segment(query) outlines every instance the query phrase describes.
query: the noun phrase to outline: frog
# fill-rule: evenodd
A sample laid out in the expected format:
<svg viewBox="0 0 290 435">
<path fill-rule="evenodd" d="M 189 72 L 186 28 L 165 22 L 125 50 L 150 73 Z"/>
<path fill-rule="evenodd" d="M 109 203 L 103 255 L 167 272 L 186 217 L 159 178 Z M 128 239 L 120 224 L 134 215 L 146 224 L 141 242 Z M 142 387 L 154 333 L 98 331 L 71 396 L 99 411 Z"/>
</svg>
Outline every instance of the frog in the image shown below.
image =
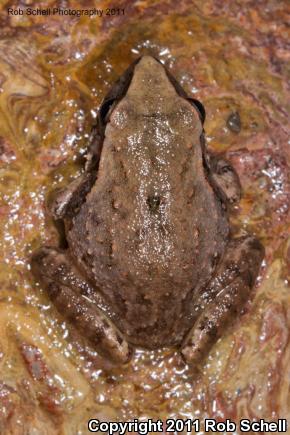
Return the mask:
<svg viewBox="0 0 290 435">
<path fill-rule="evenodd" d="M 66 187 L 59 191 L 50 205 L 50 214 L 64 226 L 65 246 L 42 246 L 33 253 L 31 260 L 32 270 L 58 312 L 101 355 L 117 365 L 128 364 L 136 348 L 152 351 L 165 348 L 176 348 L 186 363 L 196 365 L 200 364 L 223 333 L 242 310 L 252 291 L 264 256 L 263 244 L 254 236 L 246 232 L 237 238 L 232 235 L 229 220 L 229 210 L 239 202 L 241 195 L 241 186 L 237 172 L 225 157 L 208 149 L 204 132 L 205 110 L 201 102 L 189 96 L 171 73 L 160 60 L 150 55 L 144 55 L 132 63 L 114 84 L 101 103 L 89 143 L 83 172 Z"/>
</svg>

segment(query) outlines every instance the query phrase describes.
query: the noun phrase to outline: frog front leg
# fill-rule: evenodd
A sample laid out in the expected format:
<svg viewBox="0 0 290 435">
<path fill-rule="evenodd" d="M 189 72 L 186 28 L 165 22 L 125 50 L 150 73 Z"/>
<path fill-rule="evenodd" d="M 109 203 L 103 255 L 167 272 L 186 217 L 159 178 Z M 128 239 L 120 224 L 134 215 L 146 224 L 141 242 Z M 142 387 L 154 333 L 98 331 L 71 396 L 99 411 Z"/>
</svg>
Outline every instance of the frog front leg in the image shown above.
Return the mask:
<svg viewBox="0 0 290 435">
<path fill-rule="evenodd" d="M 194 312 L 198 313 L 193 327 L 185 338 L 181 348 L 181 352 L 187 363 L 197 363 L 204 357 L 209 350 L 211 346 L 221 335 L 224 329 L 232 318 L 234 318 L 239 310 L 247 300 L 250 292 L 255 282 L 264 254 L 264 249 L 260 242 L 255 238 L 251 236 L 247 236 L 236 239 L 232 239 L 229 243 L 227 250 L 224 257 L 217 270 L 215 275 L 195 305 Z"/>
<path fill-rule="evenodd" d="M 55 220 L 74 217 L 82 203 L 91 189 L 96 179 L 102 146 L 102 137 L 97 132 L 96 128 L 93 127 L 87 153 L 85 169 L 84 173 L 74 180 L 65 188 L 60 190 L 55 194 L 52 202 L 49 208 L 51 214 Z"/>
<path fill-rule="evenodd" d="M 49 207 L 51 215 L 57 220 L 72 217 L 77 211 L 86 195 L 90 190 L 95 180 L 94 174 L 86 172 L 80 176 L 76 179 L 71 182 L 68 187 L 59 191 L 55 194 L 52 202 Z"/>
<path fill-rule="evenodd" d="M 241 195 L 241 187 L 240 183 L 239 178 L 235 170 L 230 163 L 224 157 L 217 155 L 218 156 L 207 153 L 206 158 L 207 164 L 209 168 L 209 177 L 212 179 L 213 187 L 217 189 L 224 202 L 232 203 L 238 203 L 240 199 Z"/>
<path fill-rule="evenodd" d="M 75 326 L 96 348 L 102 354 L 114 362 L 122 364 L 128 362 L 131 356 L 131 350 L 127 342 L 100 308 L 105 305 L 100 294 L 96 294 L 96 290 L 87 282 L 85 281 L 71 261 L 67 252 L 52 248 L 47 247 L 43 247 L 33 255 L 31 264 L 34 273 L 44 285 L 51 300 L 54 304 L 59 312 L 68 320 L 72 322 Z"/>
</svg>

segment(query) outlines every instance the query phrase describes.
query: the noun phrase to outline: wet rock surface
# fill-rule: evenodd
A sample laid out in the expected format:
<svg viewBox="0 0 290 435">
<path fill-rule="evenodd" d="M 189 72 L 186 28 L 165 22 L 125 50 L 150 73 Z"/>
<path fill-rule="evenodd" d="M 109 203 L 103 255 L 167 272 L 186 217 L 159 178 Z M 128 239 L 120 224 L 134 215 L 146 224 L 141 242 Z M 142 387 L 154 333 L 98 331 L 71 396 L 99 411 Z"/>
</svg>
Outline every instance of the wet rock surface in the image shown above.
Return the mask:
<svg viewBox="0 0 290 435">
<path fill-rule="evenodd" d="M 6 9 L 12 2 L 2 2 L 0 13 L 0 140 L 1 194 L 0 217 L 2 262 L 0 272 L 1 297 L 0 312 L 1 333 L 0 338 L 0 432 L 21 434 L 24 430 L 45 433 L 86 433 L 88 418 L 127 420 L 136 417 L 161 418 L 178 417 L 234 419 L 245 418 L 290 418 L 289 411 L 289 345 L 289 161 L 289 65 L 287 17 L 287 1 L 252 2 L 190 1 L 185 0 L 179 3 L 171 1 L 119 2 L 118 7 L 125 7 L 125 15 L 87 18 L 68 16 L 8 17 Z M 244 194 L 238 209 L 232 209 L 231 221 L 238 234 L 249 231 L 257 235 L 266 247 L 266 256 L 256 288 L 242 316 L 216 345 L 202 365 L 191 371 L 173 349 L 151 352 L 138 351 L 130 364 L 118 369 L 92 351 L 62 319 L 31 275 L 28 258 L 33 250 L 43 244 L 58 244 L 59 234 L 46 210 L 46 202 L 52 191 L 66 185 L 80 173 L 88 139 L 99 104 L 113 82 L 133 59 L 144 54 L 151 54 L 162 60 L 190 95 L 204 103 L 207 115 L 205 126 L 209 147 L 229 159 L 239 174 Z M 12 6 L 19 8 L 36 7 L 36 2 L 16 2 Z M 78 2 L 66 1 L 66 8 L 79 8 Z M 43 1 L 41 7 L 54 7 L 55 1 Z M 83 7 L 95 7 L 95 2 L 85 1 Z M 97 7 L 113 7 L 107 1 Z"/>
</svg>

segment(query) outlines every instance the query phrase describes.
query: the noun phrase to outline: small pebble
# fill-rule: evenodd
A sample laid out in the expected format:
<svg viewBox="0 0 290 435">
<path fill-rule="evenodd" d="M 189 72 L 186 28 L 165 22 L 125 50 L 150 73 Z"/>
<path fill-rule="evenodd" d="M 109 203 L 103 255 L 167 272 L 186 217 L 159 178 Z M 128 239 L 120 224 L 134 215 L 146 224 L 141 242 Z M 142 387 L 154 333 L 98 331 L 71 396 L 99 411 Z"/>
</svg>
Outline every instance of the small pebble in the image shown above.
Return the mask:
<svg viewBox="0 0 290 435">
<path fill-rule="evenodd" d="M 235 112 L 231 113 L 227 120 L 227 126 L 231 132 L 238 133 L 241 131 L 241 121 L 240 116 L 238 112 Z"/>
</svg>

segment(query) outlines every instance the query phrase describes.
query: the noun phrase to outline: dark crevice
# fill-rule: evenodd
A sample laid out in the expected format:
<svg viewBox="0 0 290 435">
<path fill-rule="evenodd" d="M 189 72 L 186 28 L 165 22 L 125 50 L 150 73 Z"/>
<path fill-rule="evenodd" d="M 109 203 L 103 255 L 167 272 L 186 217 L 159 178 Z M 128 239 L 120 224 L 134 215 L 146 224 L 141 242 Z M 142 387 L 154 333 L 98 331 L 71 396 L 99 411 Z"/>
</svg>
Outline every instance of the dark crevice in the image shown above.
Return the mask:
<svg viewBox="0 0 290 435">
<path fill-rule="evenodd" d="M 151 213 L 155 213 L 158 212 L 161 201 L 161 200 L 160 196 L 156 195 L 150 195 L 152 196 L 148 196 L 147 200 L 147 204 Z"/>
</svg>

